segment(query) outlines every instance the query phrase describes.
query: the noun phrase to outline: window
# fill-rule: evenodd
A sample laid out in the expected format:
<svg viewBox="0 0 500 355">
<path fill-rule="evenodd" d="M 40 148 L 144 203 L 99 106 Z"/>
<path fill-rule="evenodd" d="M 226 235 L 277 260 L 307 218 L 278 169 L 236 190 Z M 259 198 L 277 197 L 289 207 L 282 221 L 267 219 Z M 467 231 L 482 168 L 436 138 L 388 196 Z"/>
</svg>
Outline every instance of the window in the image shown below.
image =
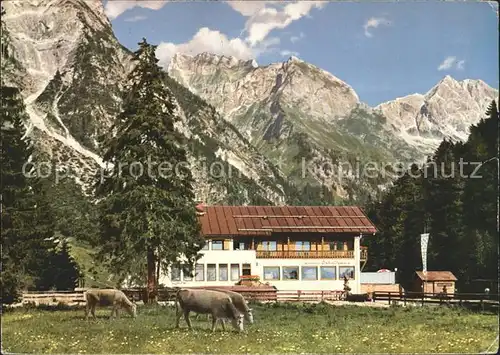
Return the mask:
<svg viewBox="0 0 500 355">
<path fill-rule="evenodd" d="M 207 264 L 207 281 L 216 281 L 216 264 Z"/>
<path fill-rule="evenodd" d="M 251 275 L 251 265 L 249 264 L 243 264 L 242 267 L 242 275 Z"/>
<path fill-rule="evenodd" d="M 281 269 L 283 269 L 283 280 L 298 280 L 299 278 L 298 279 L 299 268 L 294 266 L 285 266 Z"/>
<path fill-rule="evenodd" d="M 302 268 L 302 277 L 301 275 L 302 280 L 316 280 L 318 279 L 317 268 L 316 266 L 311 267 L 307 267 L 305 266 L 303 267 Z"/>
<path fill-rule="evenodd" d="M 354 279 L 355 275 L 355 273 L 354 275 L 355 270 L 354 266 L 348 266 L 346 267 L 339 267 L 339 275 L 340 279 L 343 279 L 345 275 L 349 279 Z"/>
<path fill-rule="evenodd" d="M 324 280 L 335 280 L 336 278 L 336 267 L 334 266 L 322 266 L 320 267 L 321 273 L 321 279 Z"/>
<path fill-rule="evenodd" d="M 299 241 L 295 242 L 295 247 L 296 251 L 309 251 L 311 250 L 311 246 L 309 241 Z"/>
<path fill-rule="evenodd" d="M 280 278 L 280 267 L 264 267 L 264 280 L 279 280 Z"/>
<path fill-rule="evenodd" d="M 240 277 L 239 278 L 240 274 L 239 269 L 239 264 L 231 264 L 231 280 L 234 281 L 238 281 Z"/>
<path fill-rule="evenodd" d="M 179 264 L 175 264 L 171 266 L 171 281 L 181 281 L 181 271 L 180 266 Z"/>
<path fill-rule="evenodd" d="M 339 245 L 338 243 L 340 242 L 334 241 L 330 241 L 332 242 L 328 242 L 329 248 L 329 250 L 339 250 Z"/>
<path fill-rule="evenodd" d="M 249 250 L 250 248 L 248 243 L 242 242 L 236 242 L 236 240 L 233 244 L 234 251 L 235 250 Z"/>
<path fill-rule="evenodd" d="M 228 265 L 226 264 L 219 264 L 219 280 L 222 281 L 228 281 Z"/>
<path fill-rule="evenodd" d="M 212 240 L 212 250 L 223 250 L 224 245 L 223 240 Z"/>
<path fill-rule="evenodd" d="M 182 265 L 183 276 L 183 280 L 186 281 L 191 281 L 193 280 L 192 271 L 189 270 L 187 266 L 188 265 Z"/>
<path fill-rule="evenodd" d="M 437 283 L 437 287 L 442 288 L 444 286 L 448 287 L 446 288 L 450 288 L 454 285 L 450 283 Z"/>
<path fill-rule="evenodd" d="M 204 281 L 204 265 L 202 264 L 196 264 L 195 269 L 195 280 L 198 281 Z"/>
<path fill-rule="evenodd" d="M 277 249 L 277 242 L 275 241 L 263 241 L 262 244 L 263 250 L 268 251 L 276 251 Z"/>
</svg>

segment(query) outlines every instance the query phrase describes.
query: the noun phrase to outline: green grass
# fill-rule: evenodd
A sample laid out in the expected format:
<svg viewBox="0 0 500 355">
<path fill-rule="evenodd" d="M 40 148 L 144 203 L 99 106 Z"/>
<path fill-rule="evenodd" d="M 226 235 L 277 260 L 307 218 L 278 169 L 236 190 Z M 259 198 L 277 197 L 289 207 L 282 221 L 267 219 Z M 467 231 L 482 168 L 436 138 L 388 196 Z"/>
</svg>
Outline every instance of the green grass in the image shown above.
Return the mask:
<svg viewBox="0 0 500 355">
<path fill-rule="evenodd" d="M 463 310 L 440 307 L 432 308 L 389 308 L 385 309 L 351 306 L 336 307 L 328 305 L 270 304 L 253 306 L 255 321 L 254 325 L 245 325 L 245 333 L 235 333 L 230 326 L 224 333 L 218 323 L 215 334 L 209 332 L 210 322 L 204 317 L 192 321 L 195 331 L 189 332 L 183 319 L 180 329 L 174 329 L 175 309 L 170 307 L 140 307 L 135 321 L 123 312 L 120 319 L 109 320 L 110 309 L 98 310 L 98 320 L 86 322 L 83 318 L 83 310 L 62 310 L 18 309 L 4 313 L 2 321 L 3 350 L 8 352 L 37 353 L 246 353 L 413 353 L 478 353 L 486 350 L 498 335 L 498 315 L 473 313 Z M 499 348 L 497 343 L 492 350 Z"/>
</svg>

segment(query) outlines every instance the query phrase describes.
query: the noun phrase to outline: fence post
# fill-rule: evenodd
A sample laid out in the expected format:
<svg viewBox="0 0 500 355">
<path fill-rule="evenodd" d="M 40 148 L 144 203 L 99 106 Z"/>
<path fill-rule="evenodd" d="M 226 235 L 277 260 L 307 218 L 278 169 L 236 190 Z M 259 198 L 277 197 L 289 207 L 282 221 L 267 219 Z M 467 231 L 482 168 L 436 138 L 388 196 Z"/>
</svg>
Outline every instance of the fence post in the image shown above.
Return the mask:
<svg viewBox="0 0 500 355">
<path fill-rule="evenodd" d="M 406 292 L 403 296 L 404 305 L 406 308 Z"/>
<path fill-rule="evenodd" d="M 391 302 L 391 292 L 389 292 L 388 301 L 390 306 Z"/>
<path fill-rule="evenodd" d="M 298 300 L 300 300 L 301 292 L 299 289 L 297 292 L 298 296 Z"/>
<path fill-rule="evenodd" d="M 321 291 L 321 301 L 325 300 L 324 299 L 324 291 Z"/>
<path fill-rule="evenodd" d="M 424 306 L 424 299 L 425 293 L 422 293 L 421 305 Z"/>
</svg>

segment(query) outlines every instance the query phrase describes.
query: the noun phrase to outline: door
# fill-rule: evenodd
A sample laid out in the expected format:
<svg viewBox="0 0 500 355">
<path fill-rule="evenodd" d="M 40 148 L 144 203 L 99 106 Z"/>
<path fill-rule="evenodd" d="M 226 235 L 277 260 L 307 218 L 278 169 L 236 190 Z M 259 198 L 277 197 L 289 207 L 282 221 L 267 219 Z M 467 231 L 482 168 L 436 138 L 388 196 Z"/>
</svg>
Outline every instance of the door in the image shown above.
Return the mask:
<svg viewBox="0 0 500 355">
<path fill-rule="evenodd" d="M 251 264 L 243 264 L 242 267 L 242 275 L 245 276 L 251 275 Z"/>
</svg>

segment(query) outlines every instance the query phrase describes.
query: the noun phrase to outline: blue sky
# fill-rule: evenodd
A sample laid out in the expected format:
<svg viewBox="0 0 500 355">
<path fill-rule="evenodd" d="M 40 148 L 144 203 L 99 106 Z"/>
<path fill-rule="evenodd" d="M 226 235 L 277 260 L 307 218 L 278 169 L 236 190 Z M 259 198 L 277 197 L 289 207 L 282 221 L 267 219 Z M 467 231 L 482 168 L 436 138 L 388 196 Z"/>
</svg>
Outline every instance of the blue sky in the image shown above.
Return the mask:
<svg viewBox="0 0 500 355">
<path fill-rule="evenodd" d="M 134 51 L 143 36 L 151 43 L 159 44 L 157 54 L 164 66 L 175 52 L 195 54 L 205 51 L 235 56 L 241 59 L 255 58 L 260 65 L 283 61 L 293 54 L 302 59 L 330 72 L 353 87 L 362 101 L 372 106 L 399 97 L 417 92 L 425 93 L 447 74 L 459 80 L 467 78 L 481 79 L 498 90 L 498 17 L 492 4 L 472 2 L 358 2 L 282 1 L 278 4 L 265 1 L 200 2 L 134 1 L 103 1 L 117 37 L 122 44 Z"/>
</svg>

